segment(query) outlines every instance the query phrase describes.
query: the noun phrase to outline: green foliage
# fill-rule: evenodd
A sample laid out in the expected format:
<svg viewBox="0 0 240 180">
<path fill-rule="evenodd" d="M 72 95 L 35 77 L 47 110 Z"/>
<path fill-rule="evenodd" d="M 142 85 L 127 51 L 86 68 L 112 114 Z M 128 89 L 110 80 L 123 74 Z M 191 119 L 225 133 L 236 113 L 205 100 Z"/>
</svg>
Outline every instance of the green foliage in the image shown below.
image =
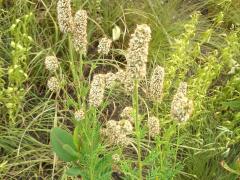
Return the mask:
<svg viewBox="0 0 240 180">
<path fill-rule="evenodd" d="M 73 138 L 72 135 L 65 131 L 59 128 L 54 128 L 51 130 L 51 134 L 50 139 L 53 150 L 55 152 L 59 158 L 67 162 L 75 161 L 77 160 L 79 155 L 78 154 L 76 151 L 76 148 L 73 142 Z"/>
</svg>

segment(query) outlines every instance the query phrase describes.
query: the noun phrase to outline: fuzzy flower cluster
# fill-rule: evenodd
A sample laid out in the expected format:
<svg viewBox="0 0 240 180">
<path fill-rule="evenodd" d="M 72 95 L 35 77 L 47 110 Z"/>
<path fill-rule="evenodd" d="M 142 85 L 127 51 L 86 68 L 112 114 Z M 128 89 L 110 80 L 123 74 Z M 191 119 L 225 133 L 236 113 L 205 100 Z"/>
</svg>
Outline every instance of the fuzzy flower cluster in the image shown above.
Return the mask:
<svg viewBox="0 0 240 180">
<path fill-rule="evenodd" d="M 91 86 L 89 94 L 89 105 L 92 106 L 96 107 L 100 106 L 100 105 L 102 102 L 104 98 L 105 86 L 106 88 L 105 78 L 104 74 L 97 74 L 96 76 L 95 74 L 91 83 Z"/>
<path fill-rule="evenodd" d="M 125 85 L 129 90 L 133 90 L 131 88 L 129 89 L 129 87 L 133 87 L 132 83 L 134 78 L 135 79 L 141 80 L 146 77 L 146 64 L 148 59 L 148 55 L 149 43 L 151 39 L 151 30 L 149 26 L 145 24 L 141 24 L 143 25 L 137 25 L 137 27 L 135 31 L 131 36 L 131 38 L 129 43 L 129 47 L 127 51 L 126 58 L 127 62 L 126 73 Z"/>
<path fill-rule="evenodd" d="M 93 79 L 91 83 L 91 86 L 89 94 L 89 103 L 91 106 L 98 107 L 102 102 L 104 98 L 104 93 L 106 89 L 111 89 L 116 83 L 120 81 L 117 73 L 116 73 L 108 72 L 110 73 L 102 74 L 98 74 L 94 75 Z"/>
<path fill-rule="evenodd" d="M 57 13 L 58 21 L 60 28 L 61 31 L 65 33 L 69 33 L 72 32 L 73 26 L 73 21 L 71 9 L 71 0 L 59 0 L 57 4 Z"/>
<path fill-rule="evenodd" d="M 106 74 L 105 75 L 105 79 L 106 87 L 107 89 L 111 89 L 117 81 L 118 79 L 117 75 L 111 72 L 110 72 Z"/>
<path fill-rule="evenodd" d="M 80 53 L 86 54 L 87 50 L 87 20 L 88 18 L 87 13 L 85 10 L 81 10 L 77 11 L 74 17 L 72 15 L 71 4 L 71 0 L 58 0 L 57 7 L 58 25 L 59 23 L 60 29 L 63 33 L 71 33 L 73 38 L 73 43 L 76 50 L 82 52 Z"/>
<path fill-rule="evenodd" d="M 103 128 L 102 131 L 102 135 L 107 138 L 109 144 L 111 145 L 115 145 L 126 146 L 130 143 L 130 139 L 131 138 L 127 137 L 133 133 L 133 129 L 132 125 L 129 121 L 125 120 L 117 121 L 113 120 L 109 120 L 106 124 L 106 128 Z"/>
<path fill-rule="evenodd" d="M 81 109 L 77 110 L 74 114 L 74 118 L 78 121 L 82 120 L 84 118 L 85 114 L 85 112 Z"/>
<path fill-rule="evenodd" d="M 58 69 L 59 65 L 59 64 L 58 60 L 56 56 L 47 56 L 45 59 L 45 63 L 44 61 L 46 69 L 50 71 L 56 71 Z"/>
<path fill-rule="evenodd" d="M 125 107 L 120 115 L 122 117 L 120 118 L 126 119 L 132 123 L 134 123 L 133 113 L 134 111 L 133 107 L 128 107 L 130 106 L 126 107 Z"/>
<path fill-rule="evenodd" d="M 117 82 L 118 81 L 123 84 L 124 84 L 126 77 L 126 72 L 124 70 L 120 69 L 119 68 L 117 73 L 116 71 Z"/>
<path fill-rule="evenodd" d="M 150 117 L 149 119 L 148 117 L 147 126 L 148 124 L 149 133 L 150 137 L 154 137 L 153 138 L 157 136 L 158 134 L 159 136 L 160 130 L 159 119 L 155 117 Z"/>
<path fill-rule="evenodd" d="M 100 54 L 107 55 L 109 53 L 112 42 L 112 40 L 108 38 L 105 37 L 103 38 L 99 41 L 98 49 L 98 53 Z"/>
<path fill-rule="evenodd" d="M 164 74 L 165 76 L 164 68 L 160 66 L 157 66 L 154 70 L 151 77 L 149 91 L 150 89 L 150 95 L 153 100 L 159 100 L 159 102 L 162 98 L 163 92 Z"/>
<path fill-rule="evenodd" d="M 52 77 L 48 80 L 47 85 L 50 91 L 54 91 L 53 92 L 58 90 L 60 87 L 60 85 L 58 79 L 56 77 Z"/>
<path fill-rule="evenodd" d="M 188 99 L 187 96 L 187 83 L 183 82 L 181 82 L 177 91 L 173 98 L 173 100 L 171 106 L 171 114 L 174 119 L 176 119 L 181 122 L 187 121 L 190 117 L 193 111 L 193 101 Z"/>
<path fill-rule="evenodd" d="M 88 16 L 86 11 L 84 10 L 80 10 L 76 12 L 74 19 L 73 36 L 73 40 L 74 46 L 77 51 L 81 51 L 84 54 L 88 53 L 87 52 L 87 43 L 88 45 L 87 36 L 87 22 Z"/>
<path fill-rule="evenodd" d="M 149 26 L 145 24 L 141 24 L 143 25 L 138 25 L 135 31 L 131 36 L 131 38 L 129 44 L 129 48 L 128 48 L 126 57 L 127 63 L 127 71 L 129 71 L 129 73 L 134 73 L 135 78 L 143 79 L 146 75 L 146 64 L 148 60 L 148 53 L 149 43 L 151 39 L 151 30 Z"/>
</svg>

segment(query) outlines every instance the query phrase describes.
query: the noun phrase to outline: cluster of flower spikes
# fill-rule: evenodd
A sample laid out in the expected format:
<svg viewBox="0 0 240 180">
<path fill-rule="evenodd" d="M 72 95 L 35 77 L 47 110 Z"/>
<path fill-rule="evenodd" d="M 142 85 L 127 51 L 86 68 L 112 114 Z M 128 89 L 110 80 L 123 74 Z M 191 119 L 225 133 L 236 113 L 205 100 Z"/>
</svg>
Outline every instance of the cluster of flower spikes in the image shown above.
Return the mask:
<svg viewBox="0 0 240 180">
<path fill-rule="evenodd" d="M 131 137 L 130 137 L 133 133 L 133 122 L 129 119 L 125 117 L 125 119 L 121 119 L 120 121 L 112 120 L 107 121 L 106 126 L 106 127 L 101 129 L 101 132 L 102 136 L 106 138 L 109 145 L 115 145 L 126 146 L 130 144 L 131 142 Z M 129 116 L 130 115 L 126 116 L 129 117 Z"/>
<path fill-rule="evenodd" d="M 94 77 L 91 84 L 91 88 L 89 98 L 90 105 L 99 106 L 103 100 L 103 94 L 105 93 L 101 93 L 101 96 L 99 96 L 100 93 L 105 91 L 105 89 L 111 88 L 117 82 L 122 83 L 124 86 L 127 92 L 132 92 L 134 85 L 134 79 L 143 80 L 146 75 L 146 67 L 148 52 L 149 43 L 151 38 L 151 30 L 149 26 L 145 24 L 137 25 L 135 32 L 131 36 L 129 44 L 129 48 L 128 48 L 126 57 L 127 61 L 126 70 L 119 69 L 117 73 L 112 73 L 102 74 L 101 76 L 103 80 L 95 84 Z M 110 47 L 110 40 L 103 38 L 100 42 L 98 51 L 104 54 L 103 50 L 104 51 L 108 52 Z M 98 96 L 102 98 L 102 99 L 98 98 L 96 103 L 92 103 L 95 96 Z M 102 90 L 98 90 L 100 86 Z M 102 47 L 107 47 L 106 49 Z M 98 84 L 101 83 L 101 86 Z M 98 89 L 97 91 L 94 89 Z M 94 75 L 97 76 L 99 75 Z"/>
<path fill-rule="evenodd" d="M 133 82 L 135 78 L 141 81 L 146 75 L 146 67 L 148 52 L 149 42 L 151 38 L 151 32 L 150 27 L 145 24 L 141 25 L 138 25 L 134 33 L 132 34 L 126 56 L 127 62 L 126 70 L 120 70 L 116 73 L 108 73 L 104 75 L 105 79 L 105 86 L 101 86 L 105 89 L 107 84 L 108 88 L 116 82 L 120 82 L 120 83 L 124 84 L 125 88 L 128 92 L 133 90 L 134 86 Z M 192 114 L 193 108 L 193 102 L 187 98 L 186 93 L 187 95 L 187 88 L 184 89 L 186 90 L 182 90 L 182 93 L 177 92 L 173 99 L 171 109 L 171 114 L 173 118 L 178 120 L 182 122 L 188 120 Z M 157 66 L 153 71 L 150 79 L 149 86 L 149 95 L 152 100 L 160 102 L 162 98 L 163 94 L 163 87 L 164 83 L 165 71 L 163 67 Z M 180 85 L 179 89 L 186 87 L 188 85 L 183 82 Z M 104 100 L 101 98 L 101 102 Z M 99 105 L 102 103 L 97 103 Z M 101 96 L 102 98 L 105 96 Z M 152 124 L 151 122 L 148 124 Z"/>
<path fill-rule="evenodd" d="M 102 80 L 98 80 L 96 83 L 93 79 L 91 86 L 91 89 L 97 89 L 102 93 L 91 93 L 92 90 L 90 90 L 89 102 L 94 102 L 90 99 L 95 99 L 92 97 L 98 97 L 97 100 L 98 103 L 92 103 L 95 107 L 99 106 L 102 102 L 104 97 L 104 93 L 105 89 L 112 87 L 114 83 L 119 82 L 123 84 L 128 92 L 133 90 L 134 86 L 133 82 L 136 78 L 141 81 L 146 77 L 146 67 L 149 43 L 151 30 L 148 26 L 144 24 L 145 25 L 138 25 L 135 31 L 132 35 L 127 52 L 127 63 L 126 70 L 119 69 L 118 73 L 113 73 L 101 74 Z M 186 97 L 186 93 L 187 89 L 182 90 L 182 95 L 178 92 L 174 97 L 172 103 L 171 110 L 171 114 L 173 118 L 181 122 L 186 120 L 190 118 L 193 108 L 193 103 Z M 162 98 L 163 94 L 163 87 L 164 83 L 165 71 L 163 67 L 157 66 L 153 71 L 150 79 L 149 86 L 149 95 L 152 100 L 160 102 Z M 126 135 L 121 135 L 118 133 L 122 132 L 120 126 L 117 122 L 111 120 L 107 124 L 107 128 L 104 130 L 105 134 L 110 136 L 110 142 L 114 141 L 119 143 L 120 142 L 127 142 Z M 149 136 L 153 138 L 160 134 L 160 129 L 159 118 L 152 116 L 147 119 L 147 124 L 149 132 Z M 133 110 L 131 107 L 126 107 L 122 113 L 121 118 L 127 118 L 133 124 L 134 120 L 130 114 Z M 185 87 L 186 83 L 180 83 Z M 102 86 L 98 85 L 102 82 Z"/>
<path fill-rule="evenodd" d="M 124 146 L 124 147 L 130 144 L 131 142 L 131 136 L 133 133 L 135 121 L 134 120 L 134 111 L 133 107 L 125 107 L 120 115 L 121 119 L 120 121 L 111 120 L 107 121 L 106 126 L 106 127 L 101 129 L 102 136 L 107 139 L 107 142 L 111 145 L 117 145 Z M 160 128 L 159 119 L 153 116 L 148 118 L 147 122 L 147 126 L 149 131 L 149 136 L 153 138 L 157 137 L 160 133 Z"/>
<path fill-rule="evenodd" d="M 145 24 L 138 25 L 131 37 L 127 51 L 126 56 L 127 65 L 125 70 L 119 69 L 117 73 L 97 74 L 93 77 L 89 94 L 89 105 L 96 107 L 100 106 L 104 98 L 104 93 L 106 89 L 112 88 L 115 83 L 119 82 L 123 84 L 127 92 L 132 92 L 134 88 L 134 79 L 140 81 L 146 78 L 147 70 L 147 66 L 149 43 L 151 39 L 151 30 L 149 26 Z M 72 17 L 70 4 L 70 0 L 58 0 L 58 19 L 61 31 L 65 33 L 67 32 L 73 34 L 73 40 L 76 50 L 81 50 L 85 54 L 87 50 L 87 13 L 83 9 L 77 12 L 74 18 Z M 172 101 L 171 112 L 172 117 L 180 121 L 186 121 L 191 115 L 193 107 L 192 102 L 186 97 L 186 93 L 179 93 L 179 89 Z M 161 101 L 163 91 L 164 73 L 164 68 L 157 66 L 153 71 L 150 81 L 149 90 L 149 94 L 152 100 Z M 123 121 L 115 122 L 117 121 L 110 120 L 107 124 L 104 133 L 106 136 L 106 129 L 109 129 L 109 135 L 113 135 L 111 139 L 119 144 L 125 144 L 122 142 L 129 142 L 126 134 L 122 127 L 124 127 L 126 123 Z M 155 117 L 150 117 L 147 122 L 150 136 L 154 137 L 159 134 L 160 129 L 159 120 Z M 105 37 L 100 40 L 98 47 L 98 53 L 105 55 L 109 53 L 111 46 L 112 40 Z M 129 117 L 128 121 L 132 123 L 133 120 Z M 121 133 L 124 135 L 119 135 L 117 132 Z"/>
<path fill-rule="evenodd" d="M 88 45 L 87 36 L 87 22 L 88 16 L 86 11 L 85 10 L 81 10 L 77 11 L 74 17 L 72 16 L 71 1 L 72 0 L 58 0 L 57 6 L 57 10 L 58 16 L 57 14 L 58 19 L 58 23 L 60 27 L 60 30 L 64 33 L 71 33 L 73 37 L 73 43 L 76 50 L 81 52 L 82 54 L 86 54 L 87 50 L 87 43 Z"/>
<path fill-rule="evenodd" d="M 76 12 L 74 17 L 72 16 L 71 1 L 72 0 L 58 0 L 57 7 L 58 18 L 58 22 L 60 27 L 60 30 L 64 33 L 68 33 L 72 34 L 74 47 L 75 47 L 76 51 L 78 51 L 85 55 L 86 55 L 87 51 L 87 47 L 88 43 L 87 38 L 87 24 L 88 16 L 86 11 L 84 10 L 80 10 Z M 105 55 L 109 53 L 111 47 L 112 41 L 111 39 L 105 37 L 100 40 L 98 47 L 98 53 Z"/>
</svg>

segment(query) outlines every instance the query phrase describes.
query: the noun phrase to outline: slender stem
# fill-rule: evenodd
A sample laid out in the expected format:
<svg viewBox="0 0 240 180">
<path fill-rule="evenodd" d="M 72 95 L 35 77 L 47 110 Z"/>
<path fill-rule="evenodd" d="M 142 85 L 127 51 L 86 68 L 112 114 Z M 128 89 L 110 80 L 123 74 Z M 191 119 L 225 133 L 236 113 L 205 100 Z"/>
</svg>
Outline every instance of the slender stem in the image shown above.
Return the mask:
<svg viewBox="0 0 240 180">
<path fill-rule="evenodd" d="M 176 153 L 174 161 L 173 168 L 174 170 L 176 167 L 177 159 L 177 155 L 179 147 L 179 140 L 180 128 L 180 124 L 177 124 L 177 140 L 176 149 Z"/>
<path fill-rule="evenodd" d="M 76 68 L 76 65 L 74 61 L 74 49 L 72 41 L 72 38 L 69 34 L 68 39 L 69 52 L 70 60 L 70 68 L 72 73 L 73 79 L 73 83 L 77 93 L 76 94 L 78 99 L 78 103 L 80 103 L 80 85 L 78 72 Z"/>
<path fill-rule="evenodd" d="M 53 128 L 57 127 L 57 115 L 58 103 L 57 105 L 58 91 L 57 94 L 55 101 L 55 114 L 53 124 Z M 55 153 L 54 154 L 53 163 L 52 176 L 52 180 L 54 180 L 55 172 L 55 168 L 57 160 L 57 157 Z"/>
<path fill-rule="evenodd" d="M 139 180 L 142 180 L 143 179 L 142 174 L 142 169 L 143 167 L 141 159 L 142 159 L 141 150 L 141 138 L 140 125 L 141 123 L 139 118 L 138 117 L 138 113 L 139 109 L 138 104 L 138 82 L 139 81 L 135 80 L 134 85 L 134 89 L 133 104 L 135 111 L 135 124 L 136 130 L 137 142 L 137 146 L 138 162 L 139 172 L 138 170 L 139 176 Z"/>
</svg>

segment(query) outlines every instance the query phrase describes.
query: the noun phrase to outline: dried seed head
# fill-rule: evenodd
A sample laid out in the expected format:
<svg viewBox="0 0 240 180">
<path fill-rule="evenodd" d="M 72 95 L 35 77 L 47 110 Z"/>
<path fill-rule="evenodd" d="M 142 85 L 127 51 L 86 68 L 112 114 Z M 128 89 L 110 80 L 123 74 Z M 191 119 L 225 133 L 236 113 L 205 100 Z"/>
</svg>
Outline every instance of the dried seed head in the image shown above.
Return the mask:
<svg viewBox="0 0 240 180">
<path fill-rule="evenodd" d="M 87 52 L 87 43 L 88 45 L 87 36 L 87 22 L 88 16 L 86 11 L 84 10 L 80 10 L 76 12 L 74 19 L 73 37 L 73 40 L 74 46 L 76 50 L 82 52 L 85 56 Z"/>
<path fill-rule="evenodd" d="M 149 135 L 154 138 L 155 137 L 158 135 L 159 135 L 160 131 L 159 119 L 155 117 L 150 117 L 147 122 L 149 131 Z"/>
<path fill-rule="evenodd" d="M 145 24 L 141 24 L 143 25 L 137 25 L 137 27 L 135 31 L 131 36 L 131 38 L 129 44 L 129 48 L 128 48 L 126 57 L 127 63 L 127 68 L 126 70 L 128 75 L 127 76 L 133 77 L 141 80 L 142 79 L 146 76 L 146 65 L 148 58 L 148 53 L 149 43 L 151 39 L 151 30 L 149 26 Z"/>
<path fill-rule="evenodd" d="M 100 105 L 102 102 L 104 98 L 105 86 L 106 86 L 105 81 L 105 76 L 102 74 L 97 74 L 96 76 L 95 74 L 91 83 L 91 88 L 89 94 L 89 104 L 92 106 L 96 107 L 100 106 Z"/>
<path fill-rule="evenodd" d="M 52 77 L 48 80 L 47 85 L 51 92 L 52 91 L 57 91 L 60 87 L 60 85 L 58 79 L 56 77 Z"/>
<path fill-rule="evenodd" d="M 154 70 L 152 74 L 152 76 L 150 82 L 150 95 L 152 99 L 156 101 L 160 101 L 162 98 L 163 90 L 164 74 L 164 68 L 160 67 L 162 66 L 157 66 Z"/>
<path fill-rule="evenodd" d="M 121 82 L 119 83 L 124 83 L 126 78 L 126 72 L 124 70 L 120 69 L 118 69 L 118 72 L 116 74 L 117 81 Z"/>
<path fill-rule="evenodd" d="M 106 87 L 107 89 L 111 89 L 113 87 L 117 80 L 117 75 L 111 72 L 110 72 L 106 74 L 105 75 L 105 79 Z"/>
<path fill-rule="evenodd" d="M 114 154 L 113 153 L 112 158 L 115 163 L 118 163 L 120 160 L 120 156 L 118 154 Z"/>
<path fill-rule="evenodd" d="M 124 134 L 119 134 L 116 139 L 116 141 L 115 141 L 117 145 L 124 146 L 124 147 L 130 144 L 130 138 L 126 136 L 128 135 Z"/>
<path fill-rule="evenodd" d="M 131 131 L 131 124 L 129 127 L 129 124 L 125 123 L 120 123 L 116 121 L 112 120 L 109 120 L 106 124 L 106 128 L 101 131 L 101 134 L 105 136 L 107 139 L 109 144 L 112 145 L 119 145 L 124 146 L 128 145 L 130 141 L 129 137 L 126 136 L 131 133 L 126 133 Z"/>
<path fill-rule="evenodd" d="M 98 46 L 98 53 L 106 55 L 109 53 L 112 42 L 112 40 L 105 37 L 101 39 Z"/>
<path fill-rule="evenodd" d="M 120 125 L 122 132 L 123 133 L 127 135 L 129 135 L 133 133 L 133 127 L 130 121 L 126 120 L 121 120 L 117 123 Z"/>
<path fill-rule="evenodd" d="M 126 71 L 126 74 L 124 82 L 124 87 L 126 92 L 128 93 L 132 93 L 134 90 L 134 80 L 135 78 L 133 74 L 131 73 L 129 72 L 131 71 Z"/>
<path fill-rule="evenodd" d="M 134 120 L 133 115 L 134 111 L 133 107 L 125 107 L 120 115 L 121 117 L 121 118 L 129 120 L 131 123 L 134 123 Z"/>
<path fill-rule="evenodd" d="M 79 110 L 77 110 L 74 114 L 75 119 L 78 121 L 82 120 L 84 118 L 85 114 L 83 110 L 81 109 Z"/>
<path fill-rule="evenodd" d="M 107 129 L 115 129 L 117 125 L 117 121 L 113 120 L 108 120 L 110 121 L 107 121 L 106 125 Z"/>
<path fill-rule="evenodd" d="M 53 56 L 47 56 L 45 59 L 45 63 L 44 61 L 46 69 L 50 71 L 56 71 L 58 69 L 59 65 L 59 63 L 57 57 Z"/>
<path fill-rule="evenodd" d="M 73 20 L 71 10 L 71 0 L 59 0 L 57 4 L 57 11 L 58 21 L 60 28 L 61 31 L 65 33 L 69 33 L 72 32 L 73 26 Z"/>
<path fill-rule="evenodd" d="M 173 118 L 178 120 L 181 122 L 187 121 L 190 117 L 193 111 L 193 101 L 189 100 L 186 96 L 187 92 L 187 84 L 185 83 L 180 83 L 180 85 L 178 89 L 176 94 L 174 95 L 173 100 L 171 106 L 171 114 Z"/>
</svg>

